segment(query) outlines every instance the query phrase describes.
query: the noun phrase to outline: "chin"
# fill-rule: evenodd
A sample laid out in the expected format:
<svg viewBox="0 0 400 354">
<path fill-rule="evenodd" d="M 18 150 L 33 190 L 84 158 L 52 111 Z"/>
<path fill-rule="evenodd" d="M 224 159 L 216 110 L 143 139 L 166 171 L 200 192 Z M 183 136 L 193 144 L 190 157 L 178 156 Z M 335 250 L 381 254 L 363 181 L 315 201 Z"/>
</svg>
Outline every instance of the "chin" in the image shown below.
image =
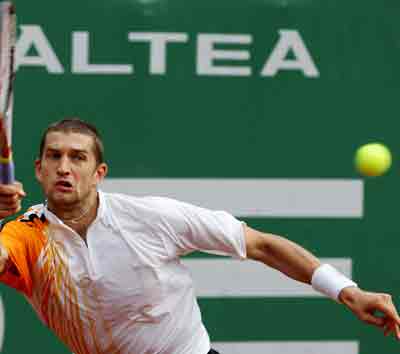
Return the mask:
<svg viewBox="0 0 400 354">
<path fill-rule="evenodd" d="M 77 200 L 76 196 L 72 194 L 60 193 L 56 192 L 51 195 L 48 196 L 48 199 L 52 201 L 53 204 L 61 204 L 59 203 L 66 204 L 73 204 L 77 202 Z"/>
</svg>

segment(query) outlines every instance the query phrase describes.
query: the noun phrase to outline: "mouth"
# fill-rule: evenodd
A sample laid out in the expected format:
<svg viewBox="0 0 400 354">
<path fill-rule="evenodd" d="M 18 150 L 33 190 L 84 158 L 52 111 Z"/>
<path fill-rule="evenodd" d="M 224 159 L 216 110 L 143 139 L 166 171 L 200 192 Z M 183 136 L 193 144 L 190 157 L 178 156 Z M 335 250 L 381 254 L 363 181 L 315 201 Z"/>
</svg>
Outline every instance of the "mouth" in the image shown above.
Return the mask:
<svg viewBox="0 0 400 354">
<path fill-rule="evenodd" d="M 56 190 L 62 191 L 64 192 L 71 191 L 73 188 L 72 183 L 71 183 L 68 181 L 57 181 L 55 184 Z"/>
</svg>

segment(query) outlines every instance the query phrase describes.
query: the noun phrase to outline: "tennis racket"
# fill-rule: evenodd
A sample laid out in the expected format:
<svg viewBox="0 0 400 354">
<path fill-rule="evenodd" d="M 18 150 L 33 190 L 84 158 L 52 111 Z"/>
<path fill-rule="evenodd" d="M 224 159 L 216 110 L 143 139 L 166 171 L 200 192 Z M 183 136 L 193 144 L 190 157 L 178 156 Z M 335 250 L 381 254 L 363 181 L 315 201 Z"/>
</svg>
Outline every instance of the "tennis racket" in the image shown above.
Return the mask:
<svg viewBox="0 0 400 354">
<path fill-rule="evenodd" d="M 0 2 L 0 183 L 9 184 L 14 182 L 14 167 L 11 146 L 12 127 L 13 105 L 13 86 L 15 75 L 15 54 L 16 32 L 16 17 L 15 8 L 12 2 Z"/>
</svg>

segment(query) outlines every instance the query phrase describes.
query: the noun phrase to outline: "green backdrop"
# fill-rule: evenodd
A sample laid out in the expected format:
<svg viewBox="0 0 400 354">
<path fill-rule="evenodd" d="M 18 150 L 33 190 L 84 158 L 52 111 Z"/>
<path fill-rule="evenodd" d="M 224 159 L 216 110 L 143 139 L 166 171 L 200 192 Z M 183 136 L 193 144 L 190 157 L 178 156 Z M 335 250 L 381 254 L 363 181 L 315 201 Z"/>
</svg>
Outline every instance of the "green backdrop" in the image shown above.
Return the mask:
<svg viewBox="0 0 400 354">
<path fill-rule="evenodd" d="M 43 3 L 16 0 L 21 35 L 27 43 L 34 41 L 27 52 L 19 42 L 19 67 L 16 84 L 14 138 L 16 173 L 28 194 L 24 203 L 26 207 L 41 200 L 40 189 L 33 176 L 33 164 L 42 130 L 48 124 L 65 116 L 78 115 L 97 124 L 103 134 L 111 177 L 298 178 L 358 178 L 353 166 L 353 153 L 360 144 L 380 140 L 391 149 L 394 159 L 393 168 L 385 176 L 365 181 L 364 215 L 361 219 L 319 218 L 246 218 L 246 222 L 263 230 L 286 235 L 322 257 L 347 257 L 353 259 L 353 275 L 362 287 L 392 293 L 399 307 L 398 259 L 399 235 L 397 220 L 399 193 L 398 181 L 399 129 L 400 49 L 399 2 L 391 0 L 377 2 L 353 1 L 248 0 L 192 1 L 174 0 L 56 1 Z M 376 329 L 362 324 L 349 313 L 326 299 L 256 298 L 200 299 L 205 322 L 214 341 L 359 340 L 361 354 L 398 353 L 400 344 L 385 337 Z M 68 353 L 64 346 L 39 323 L 29 306 L 17 292 L 0 286 L 6 312 L 4 353 Z M 289 61 L 300 63 L 299 54 L 305 52 L 292 44 L 281 62 L 282 68 L 273 76 L 262 76 L 262 69 L 282 39 L 279 33 L 283 30 L 298 34 L 319 75 L 307 76 L 301 68 L 290 70 L 282 66 Z M 151 69 L 151 59 L 156 60 L 156 53 L 151 54 L 149 43 L 129 41 L 130 32 L 179 33 L 182 43 L 167 43 L 165 73 L 160 74 Z M 203 45 L 210 34 L 233 35 L 233 43 L 214 43 L 214 48 L 229 56 L 224 59 L 212 59 Z M 85 53 L 92 64 L 124 65 L 124 73 L 82 73 Z M 232 67 L 229 75 L 203 74 L 199 68 L 199 61 L 213 67 Z M 77 48 L 83 32 L 90 40 L 87 51 Z M 54 64 L 42 48 L 50 48 L 59 65 Z M 237 75 L 237 68 L 247 68 L 247 75 Z M 33 65 L 29 58 L 42 60 L 41 65 Z M 234 51 L 241 59 L 234 60 L 228 51 Z M 61 67 L 63 73 L 50 71 Z M 80 61 L 80 70 L 72 65 Z"/>
</svg>

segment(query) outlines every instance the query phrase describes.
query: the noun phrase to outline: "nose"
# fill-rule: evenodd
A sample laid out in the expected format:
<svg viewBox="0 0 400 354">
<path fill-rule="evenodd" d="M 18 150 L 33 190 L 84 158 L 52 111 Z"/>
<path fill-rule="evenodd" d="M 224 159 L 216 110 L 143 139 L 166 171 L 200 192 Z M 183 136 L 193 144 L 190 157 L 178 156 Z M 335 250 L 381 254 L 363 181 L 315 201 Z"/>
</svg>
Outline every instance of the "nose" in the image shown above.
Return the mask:
<svg viewBox="0 0 400 354">
<path fill-rule="evenodd" d="M 68 175 L 70 172 L 70 166 L 69 161 L 67 156 L 62 156 L 64 157 L 60 158 L 59 163 L 57 167 L 57 174 L 63 176 Z"/>
</svg>

